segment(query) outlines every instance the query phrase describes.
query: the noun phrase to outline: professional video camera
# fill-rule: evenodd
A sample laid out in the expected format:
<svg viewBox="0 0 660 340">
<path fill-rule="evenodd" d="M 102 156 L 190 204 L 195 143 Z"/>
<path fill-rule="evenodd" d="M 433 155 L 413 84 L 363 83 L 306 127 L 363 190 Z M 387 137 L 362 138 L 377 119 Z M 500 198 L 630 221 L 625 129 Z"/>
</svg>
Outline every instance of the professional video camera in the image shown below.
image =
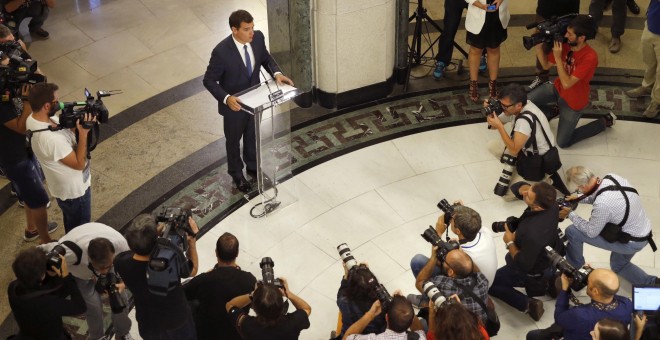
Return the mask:
<svg viewBox="0 0 660 340">
<path fill-rule="evenodd" d="M 435 307 L 435 308 L 439 308 L 441 306 L 446 303 L 451 303 L 451 299 L 448 299 L 442 294 L 434 283 L 430 281 L 425 281 L 423 285 L 423 290 L 424 294 L 428 297 Z"/>
<path fill-rule="evenodd" d="M 505 221 L 501 221 L 495 222 L 492 223 L 492 231 L 496 233 L 501 232 L 505 232 L 505 223 L 508 227 L 508 228 L 511 232 L 515 232 L 517 228 L 520 221 L 520 218 L 513 216 L 509 216 Z"/>
<path fill-rule="evenodd" d="M 455 241 L 450 241 L 444 242 L 433 227 L 429 226 L 421 235 L 425 240 L 433 245 L 439 247 L 436 253 L 436 257 L 439 261 L 444 262 L 448 253 L 453 250 L 460 248 L 460 244 Z"/>
<path fill-rule="evenodd" d="M 59 125 L 65 128 L 76 128 L 76 122 L 80 122 L 85 128 L 90 128 L 95 124 L 90 124 L 84 121 L 85 114 L 88 113 L 100 123 L 106 123 L 109 118 L 109 113 L 101 98 L 110 96 L 114 94 L 119 94 L 115 91 L 98 91 L 96 100 L 87 88 L 84 92 L 86 99 L 85 101 L 71 102 L 60 102 L 60 108 L 62 112 L 59 118 Z"/>
<path fill-rule="evenodd" d="M 528 36 L 523 36 L 523 45 L 528 50 L 532 49 L 535 45 L 541 43 L 547 44 L 550 48 L 554 43 L 554 41 L 563 42 L 568 26 L 573 18 L 574 18 L 579 14 L 573 13 L 558 17 L 554 17 L 539 23 L 534 22 L 526 26 L 527 29 L 537 28 L 538 32 Z"/>
<path fill-rule="evenodd" d="M 263 257 L 260 263 L 260 267 L 262 270 L 262 283 L 272 284 L 280 288 L 285 288 L 281 282 L 278 278 L 275 278 L 274 271 L 274 264 L 273 260 L 269 257 Z"/>
<path fill-rule="evenodd" d="M 157 244 L 150 256 L 147 274 L 149 291 L 157 295 L 165 296 L 173 289 L 178 286 L 180 278 L 188 277 L 192 270 L 187 255 L 188 248 L 187 235 L 195 236 L 189 224 L 188 219 L 191 215 L 191 210 L 172 207 L 163 207 L 161 212 L 156 218 L 157 221 L 165 224 L 161 235 L 157 240 Z"/>
<path fill-rule="evenodd" d="M 6 57 L 10 60 L 7 66 L 0 66 L 0 90 L 7 91 L 12 98 L 16 96 L 20 97 L 21 84 L 33 84 L 46 81 L 45 76 L 36 73 L 37 69 L 37 61 L 23 58 L 26 54 L 22 49 L 20 45 L 17 41 L 0 42 L 0 60 Z"/>
<path fill-rule="evenodd" d="M 102 293 L 107 292 L 112 312 L 116 314 L 121 312 L 126 308 L 126 303 L 115 285 L 122 282 L 121 278 L 116 272 L 111 271 L 105 274 L 97 274 L 95 271 L 94 274 L 97 279 L 96 283 L 95 288 L 98 293 Z"/>
<path fill-rule="evenodd" d="M 547 255 L 551 262 L 553 266 L 557 268 L 560 272 L 573 279 L 570 288 L 574 291 L 578 291 L 584 288 L 588 283 L 588 278 L 591 273 L 593 269 L 587 266 L 577 269 L 573 266 L 550 246 L 546 246 L 545 248 Z"/>
<path fill-rule="evenodd" d="M 61 269 L 62 263 L 62 258 L 59 256 L 64 256 L 66 253 L 66 249 L 62 245 L 58 244 L 52 249 L 48 252 L 46 254 L 47 261 L 46 265 L 46 269 L 51 270 L 53 266 L 57 269 Z"/>
<path fill-rule="evenodd" d="M 488 105 L 481 110 L 482 114 L 485 116 L 489 116 L 494 114 L 497 115 L 501 114 L 504 110 L 504 109 L 501 103 L 498 99 L 490 98 L 488 100 Z"/>
<path fill-rule="evenodd" d="M 513 172 L 515 166 L 517 161 L 517 157 L 504 153 L 503 153 L 501 157 L 500 162 L 504 164 L 502 172 L 496 185 L 494 189 L 494 194 L 500 196 L 504 196 L 508 190 Z"/>
<path fill-rule="evenodd" d="M 352 255 L 350 249 L 346 243 L 343 243 L 337 246 L 337 250 L 348 271 L 350 272 L 358 263 Z"/>
</svg>

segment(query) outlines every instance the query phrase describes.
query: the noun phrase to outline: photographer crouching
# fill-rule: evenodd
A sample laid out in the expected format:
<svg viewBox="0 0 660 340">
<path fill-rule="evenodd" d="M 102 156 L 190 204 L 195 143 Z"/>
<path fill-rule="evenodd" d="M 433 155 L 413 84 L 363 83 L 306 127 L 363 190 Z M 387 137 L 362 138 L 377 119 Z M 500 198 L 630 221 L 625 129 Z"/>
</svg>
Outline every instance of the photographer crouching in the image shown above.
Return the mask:
<svg viewBox="0 0 660 340">
<path fill-rule="evenodd" d="M 544 312 L 543 303 L 533 297 L 544 295 L 548 289 L 548 283 L 554 272 L 549 260 L 545 254 L 545 247 L 549 246 L 559 252 L 563 252 L 563 244 L 559 239 L 557 230 L 559 209 L 556 200 L 556 190 L 547 183 L 542 182 L 531 185 L 522 182 L 512 185 L 512 190 L 516 190 L 528 207 L 519 218 L 511 216 L 504 222 L 493 222 L 493 232 L 504 232 L 503 238 L 508 252 L 505 258 L 506 265 L 497 270 L 494 281 L 489 291 L 490 295 L 498 298 L 522 312 L 528 313 L 535 321 L 539 321 Z M 517 291 L 514 287 L 525 287 L 527 295 Z"/>
<path fill-rule="evenodd" d="M 505 166 L 501 177 L 495 188 L 494 193 L 507 199 L 513 199 L 513 195 L 508 189 L 509 185 L 516 174 L 528 181 L 541 182 L 548 174 L 554 187 L 566 196 L 570 194 L 557 171 L 561 168 L 561 163 L 555 143 L 555 139 L 545 115 L 535 104 L 528 99 L 525 89 L 522 85 L 510 84 L 501 89 L 498 100 L 484 101 L 484 111 L 490 128 L 499 131 L 501 140 L 495 140 L 489 143 L 489 151 L 501 160 Z M 513 121 L 514 126 L 510 134 L 506 131 L 504 124 Z M 504 154 L 500 152 L 503 145 L 505 147 Z"/>
<path fill-rule="evenodd" d="M 8 298 L 12 311 L 20 330 L 18 335 L 18 339 L 42 339 L 67 340 L 72 336 L 65 331 L 62 321 L 62 316 L 76 316 L 85 313 L 85 303 L 73 278 L 69 274 L 66 259 L 58 253 L 45 254 L 40 248 L 30 248 L 20 252 L 14 261 L 12 267 L 17 279 L 9 284 L 8 291 Z"/>
<path fill-rule="evenodd" d="M 88 336 L 90 340 L 104 339 L 105 331 L 103 319 L 103 306 L 101 294 L 107 294 L 112 312 L 112 321 L 117 339 L 131 339 L 129 332 L 131 327 L 123 284 L 113 268 L 114 255 L 129 250 L 126 239 L 112 227 L 99 223 L 92 222 L 75 229 L 61 237 L 57 242 L 52 242 L 38 247 L 46 251 L 64 252 L 63 256 L 69 264 L 69 269 L 81 293 L 87 307 L 86 318 L 88 329 Z"/>
<path fill-rule="evenodd" d="M 117 255 L 114 260 L 114 267 L 124 280 L 126 286 L 133 294 L 140 337 L 147 339 L 196 339 L 196 332 L 191 310 L 180 282 L 182 278 L 196 275 L 198 264 L 195 235 L 198 231 L 198 227 L 190 215 L 175 209 L 170 209 L 159 215 L 159 220 L 166 223 L 160 226 L 156 217 L 148 214 L 139 215 L 132 221 L 125 234 L 130 250 Z"/>
</svg>

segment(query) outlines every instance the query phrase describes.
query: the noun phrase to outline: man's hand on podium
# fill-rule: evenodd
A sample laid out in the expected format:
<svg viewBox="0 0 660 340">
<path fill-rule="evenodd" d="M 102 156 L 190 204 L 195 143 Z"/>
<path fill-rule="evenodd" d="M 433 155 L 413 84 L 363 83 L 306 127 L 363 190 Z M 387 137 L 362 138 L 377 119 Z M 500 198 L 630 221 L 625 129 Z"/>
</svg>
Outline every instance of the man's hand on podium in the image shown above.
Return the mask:
<svg viewBox="0 0 660 340">
<path fill-rule="evenodd" d="M 291 86 L 295 85 L 294 84 L 292 81 L 292 80 L 280 73 L 275 76 L 275 79 L 278 85 L 287 84 Z"/>
<path fill-rule="evenodd" d="M 234 111 L 239 111 L 241 108 L 240 102 L 241 102 L 239 98 L 234 96 L 229 96 L 227 99 L 226 103 L 229 108 Z"/>
</svg>

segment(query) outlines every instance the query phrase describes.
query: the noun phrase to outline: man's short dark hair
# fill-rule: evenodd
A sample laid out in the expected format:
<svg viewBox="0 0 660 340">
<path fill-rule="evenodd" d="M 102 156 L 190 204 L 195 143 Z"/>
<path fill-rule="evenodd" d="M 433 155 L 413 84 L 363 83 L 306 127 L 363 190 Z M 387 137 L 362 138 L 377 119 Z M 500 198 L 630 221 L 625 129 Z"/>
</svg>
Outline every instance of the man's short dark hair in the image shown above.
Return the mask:
<svg viewBox="0 0 660 340">
<path fill-rule="evenodd" d="M 0 24 L 0 39 L 4 39 L 13 34 L 11 30 L 6 26 L 2 24 Z"/>
<path fill-rule="evenodd" d="M 392 296 L 392 300 L 389 309 L 387 312 L 388 318 L 388 327 L 393 331 L 398 333 L 405 332 L 410 326 L 412 323 L 414 315 L 415 316 L 413 308 L 410 302 L 404 297 L 399 295 Z"/>
<path fill-rule="evenodd" d="M 234 12 L 229 16 L 229 24 L 230 28 L 234 28 L 239 29 L 241 25 L 242 22 L 248 23 L 248 24 L 253 22 L 254 20 L 251 14 L 248 12 L 244 10 L 238 10 Z"/>
<path fill-rule="evenodd" d="M 545 182 L 541 182 L 534 184 L 531 188 L 536 195 L 535 201 L 534 203 L 544 209 L 548 209 L 557 204 L 556 201 L 556 190 L 549 184 Z"/>
<path fill-rule="evenodd" d="M 16 276 L 18 281 L 24 286 L 31 289 L 35 289 L 39 287 L 46 270 L 47 259 L 44 252 L 38 248 L 30 248 L 24 250 L 19 253 L 12 264 L 13 271 Z"/>
<path fill-rule="evenodd" d="M 502 99 L 508 97 L 512 104 L 522 103 L 524 107 L 527 103 L 527 93 L 525 90 L 524 86 L 514 83 L 507 85 L 500 89 L 499 98 Z"/>
<path fill-rule="evenodd" d="M 108 239 L 104 238 L 94 238 L 89 242 L 87 251 L 90 262 L 95 265 L 97 264 L 102 265 L 108 265 L 112 263 L 114 257 L 115 251 L 114 245 Z"/>
<path fill-rule="evenodd" d="M 140 214 L 131 223 L 127 229 L 125 236 L 130 249 L 137 254 L 144 256 L 149 255 L 156 245 L 158 235 L 157 232 L 157 226 L 158 224 L 154 216 L 147 214 Z"/>
<path fill-rule="evenodd" d="M 578 15 L 570 21 L 568 27 L 572 28 L 577 37 L 585 36 L 585 40 L 593 39 L 595 35 L 595 28 L 594 21 L 592 17 L 588 15 Z"/>
<path fill-rule="evenodd" d="M 217 239 L 216 245 L 216 255 L 221 261 L 225 262 L 229 262 L 233 261 L 237 258 L 239 251 L 239 242 L 237 238 L 231 233 L 226 232 Z"/>
<path fill-rule="evenodd" d="M 279 288 L 272 284 L 263 283 L 258 285 L 253 294 L 252 306 L 257 316 L 257 321 L 264 326 L 272 326 L 278 323 L 284 314 L 284 305 L 283 296 Z"/>
<path fill-rule="evenodd" d="M 28 99 L 34 112 L 41 110 L 46 103 L 52 103 L 55 99 L 55 93 L 59 88 L 56 84 L 52 83 L 38 83 L 33 85 L 29 92 Z"/>
<path fill-rule="evenodd" d="M 376 277 L 373 274 L 367 267 L 358 266 L 349 272 L 347 282 L 348 280 L 348 286 L 344 293 L 346 297 L 353 302 L 365 302 L 366 304 L 373 303 L 377 297 L 372 285 L 369 282 L 373 280 L 377 281 Z"/>
<path fill-rule="evenodd" d="M 454 208 L 454 213 L 453 217 L 455 226 L 462 234 L 467 240 L 473 240 L 479 232 L 481 228 L 482 221 L 480 215 L 474 210 L 468 207 L 461 205 L 456 205 Z"/>
</svg>

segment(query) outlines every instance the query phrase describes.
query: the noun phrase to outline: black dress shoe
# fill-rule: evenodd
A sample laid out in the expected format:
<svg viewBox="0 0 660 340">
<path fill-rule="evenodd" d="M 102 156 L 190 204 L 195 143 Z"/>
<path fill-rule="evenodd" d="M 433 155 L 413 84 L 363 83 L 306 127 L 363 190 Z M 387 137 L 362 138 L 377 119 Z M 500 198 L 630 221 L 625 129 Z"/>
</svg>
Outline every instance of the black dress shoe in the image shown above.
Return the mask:
<svg viewBox="0 0 660 340">
<path fill-rule="evenodd" d="M 246 180 L 244 176 L 240 175 L 240 176 L 233 177 L 233 181 L 237 188 L 239 190 L 244 193 L 247 193 L 251 191 L 252 185 Z"/>
<path fill-rule="evenodd" d="M 639 6 L 638 5 L 635 1 L 636 0 L 628 0 L 627 2 L 627 6 L 630 11 L 631 12 L 636 15 L 640 14 L 641 11 Z"/>
</svg>

